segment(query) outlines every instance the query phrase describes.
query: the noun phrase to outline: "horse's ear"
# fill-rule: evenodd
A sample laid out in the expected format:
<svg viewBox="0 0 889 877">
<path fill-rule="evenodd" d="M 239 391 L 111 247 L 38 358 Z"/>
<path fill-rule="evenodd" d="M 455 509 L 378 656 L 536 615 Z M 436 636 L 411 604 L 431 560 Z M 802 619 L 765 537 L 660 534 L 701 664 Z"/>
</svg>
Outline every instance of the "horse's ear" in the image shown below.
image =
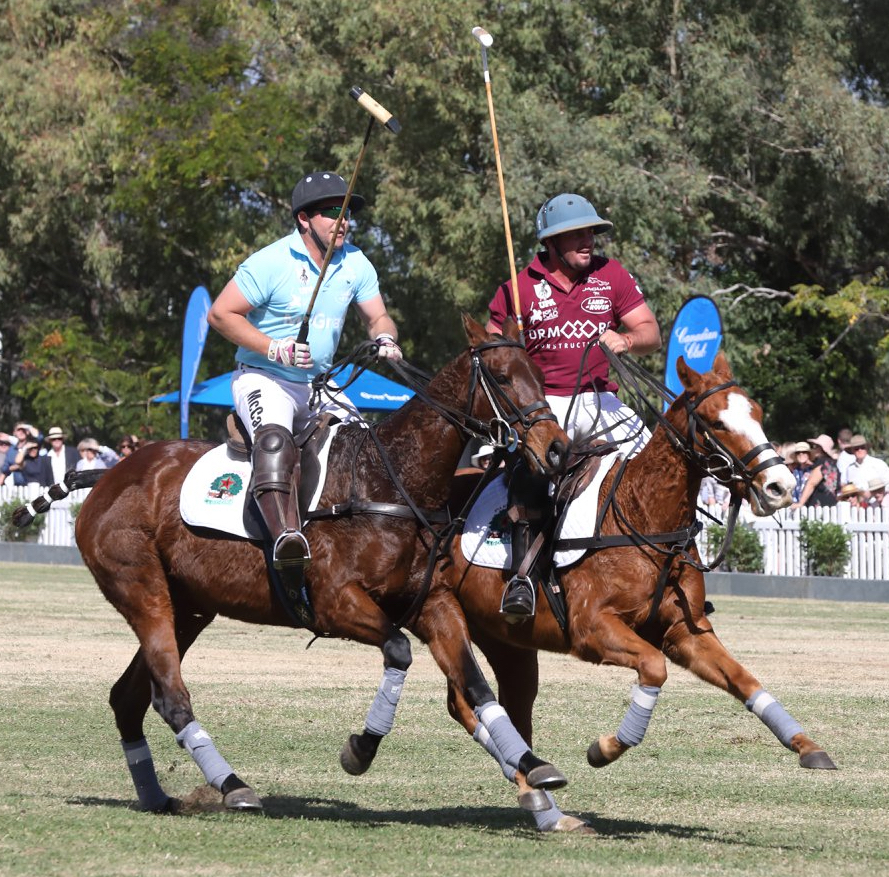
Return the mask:
<svg viewBox="0 0 889 877">
<path fill-rule="evenodd" d="M 700 389 L 702 382 L 701 375 L 686 364 L 684 357 L 679 356 L 676 363 L 676 371 L 682 385 L 691 395 L 695 395 Z"/>
<path fill-rule="evenodd" d="M 507 317 L 502 326 L 502 335 L 514 341 L 520 341 L 520 336 L 517 324 L 512 317 Z"/>
<path fill-rule="evenodd" d="M 463 311 L 462 318 L 464 327 L 470 346 L 475 347 L 479 346 L 487 340 L 488 336 L 483 327 L 467 313 Z"/>
<path fill-rule="evenodd" d="M 720 379 L 725 382 L 733 380 L 733 372 L 725 355 L 720 349 L 715 358 L 712 370 Z"/>
</svg>

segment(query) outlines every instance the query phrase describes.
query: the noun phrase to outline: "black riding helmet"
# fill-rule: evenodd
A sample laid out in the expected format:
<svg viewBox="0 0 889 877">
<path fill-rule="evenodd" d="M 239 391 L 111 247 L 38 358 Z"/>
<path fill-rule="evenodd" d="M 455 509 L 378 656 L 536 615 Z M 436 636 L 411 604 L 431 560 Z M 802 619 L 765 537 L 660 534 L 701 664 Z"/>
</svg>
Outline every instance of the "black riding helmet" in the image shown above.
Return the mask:
<svg viewBox="0 0 889 877">
<path fill-rule="evenodd" d="M 348 186 L 344 178 L 334 172 L 322 171 L 317 171 L 307 175 L 297 183 L 292 192 L 292 215 L 294 219 L 300 211 L 304 211 L 313 205 L 332 198 L 344 198 L 347 193 Z M 363 207 L 366 201 L 363 197 L 353 192 L 349 202 L 349 207 L 352 212 L 359 212 Z"/>
</svg>

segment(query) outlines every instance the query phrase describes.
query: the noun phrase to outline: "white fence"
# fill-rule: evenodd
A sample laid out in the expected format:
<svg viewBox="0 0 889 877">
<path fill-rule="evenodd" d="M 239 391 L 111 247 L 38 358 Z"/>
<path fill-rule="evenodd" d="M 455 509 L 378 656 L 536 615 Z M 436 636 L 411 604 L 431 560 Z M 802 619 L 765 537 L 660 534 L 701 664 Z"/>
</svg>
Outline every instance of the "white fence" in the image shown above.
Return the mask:
<svg viewBox="0 0 889 877">
<path fill-rule="evenodd" d="M 851 558 L 844 574 L 845 578 L 869 580 L 889 580 L 889 508 L 855 508 L 844 502 L 832 508 L 803 508 L 795 510 L 782 510 L 768 518 L 757 518 L 746 510 L 739 519 L 738 526 L 743 522 L 752 526 L 756 531 L 764 548 L 764 573 L 781 576 L 802 576 L 807 574 L 806 559 L 800 548 L 800 521 L 804 519 L 841 524 L 850 535 Z M 701 518 L 705 528 L 698 540 L 699 550 L 708 561 L 706 529 L 714 524 L 707 518 Z"/>
<path fill-rule="evenodd" d="M 770 517 L 762 519 L 752 516 L 747 508 L 742 513 L 738 525 L 744 522 L 754 527 L 764 548 L 764 572 L 771 575 L 800 576 L 807 574 L 806 560 L 801 551 L 799 540 L 800 520 L 804 518 L 842 524 L 851 536 L 852 555 L 845 573 L 846 578 L 869 580 L 889 580 L 889 509 L 853 508 L 846 502 L 831 508 L 805 508 L 797 510 L 783 510 Z M 70 496 L 54 503 L 46 516 L 46 523 L 38 540 L 39 544 L 54 546 L 74 546 L 73 521 L 70 512 L 72 505 L 81 503 L 89 493 L 89 489 L 73 491 Z M 26 488 L 1 485 L 0 490 L 0 503 L 15 501 L 22 504 L 42 493 L 42 489 L 33 486 Z M 706 531 L 714 524 L 708 517 L 701 517 L 705 529 L 698 538 L 698 545 L 704 559 L 709 561 Z"/>
<path fill-rule="evenodd" d="M 53 503 L 48 513 L 44 516 L 45 523 L 37 541 L 41 545 L 69 547 L 75 545 L 74 536 L 74 523 L 71 513 L 71 507 L 82 502 L 91 490 L 87 488 L 71 492 L 68 497 Z M 4 483 L 0 488 L 0 504 L 11 502 L 23 504 L 41 495 L 46 490 L 35 485 L 24 487 L 15 487 Z"/>
</svg>

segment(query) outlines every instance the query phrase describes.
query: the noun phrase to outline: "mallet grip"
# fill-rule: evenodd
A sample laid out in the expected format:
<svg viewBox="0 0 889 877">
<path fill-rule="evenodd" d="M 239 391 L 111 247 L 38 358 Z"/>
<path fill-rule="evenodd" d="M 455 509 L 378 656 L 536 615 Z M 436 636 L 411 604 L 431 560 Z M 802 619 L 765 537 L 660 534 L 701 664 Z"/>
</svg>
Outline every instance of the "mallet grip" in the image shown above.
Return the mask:
<svg viewBox="0 0 889 877">
<path fill-rule="evenodd" d="M 398 134 L 401 130 L 401 126 L 391 113 L 371 97 L 358 86 L 353 86 L 350 91 L 350 96 L 355 99 L 358 103 L 383 125 L 394 134 Z"/>
</svg>

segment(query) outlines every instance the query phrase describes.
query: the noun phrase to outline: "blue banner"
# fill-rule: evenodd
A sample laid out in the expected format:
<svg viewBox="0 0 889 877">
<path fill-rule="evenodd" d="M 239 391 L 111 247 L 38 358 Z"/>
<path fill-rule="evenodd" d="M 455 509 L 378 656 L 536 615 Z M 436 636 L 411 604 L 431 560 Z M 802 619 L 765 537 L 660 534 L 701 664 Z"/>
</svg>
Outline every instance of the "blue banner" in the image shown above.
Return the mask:
<svg viewBox="0 0 889 877">
<path fill-rule="evenodd" d="M 202 354 L 209 330 L 208 317 L 211 301 L 208 291 L 202 286 L 198 286 L 192 292 L 188 303 L 183 330 L 180 397 L 180 438 L 189 438 L 189 400 L 195 383 Z"/>
<path fill-rule="evenodd" d="M 682 356 L 686 364 L 697 372 L 705 372 L 711 369 L 722 340 L 722 323 L 718 308 L 711 298 L 704 296 L 694 296 L 685 302 L 675 317 L 668 341 L 666 364 L 665 385 L 678 396 L 684 389 L 677 374 L 676 365 L 678 358 Z"/>
</svg>

